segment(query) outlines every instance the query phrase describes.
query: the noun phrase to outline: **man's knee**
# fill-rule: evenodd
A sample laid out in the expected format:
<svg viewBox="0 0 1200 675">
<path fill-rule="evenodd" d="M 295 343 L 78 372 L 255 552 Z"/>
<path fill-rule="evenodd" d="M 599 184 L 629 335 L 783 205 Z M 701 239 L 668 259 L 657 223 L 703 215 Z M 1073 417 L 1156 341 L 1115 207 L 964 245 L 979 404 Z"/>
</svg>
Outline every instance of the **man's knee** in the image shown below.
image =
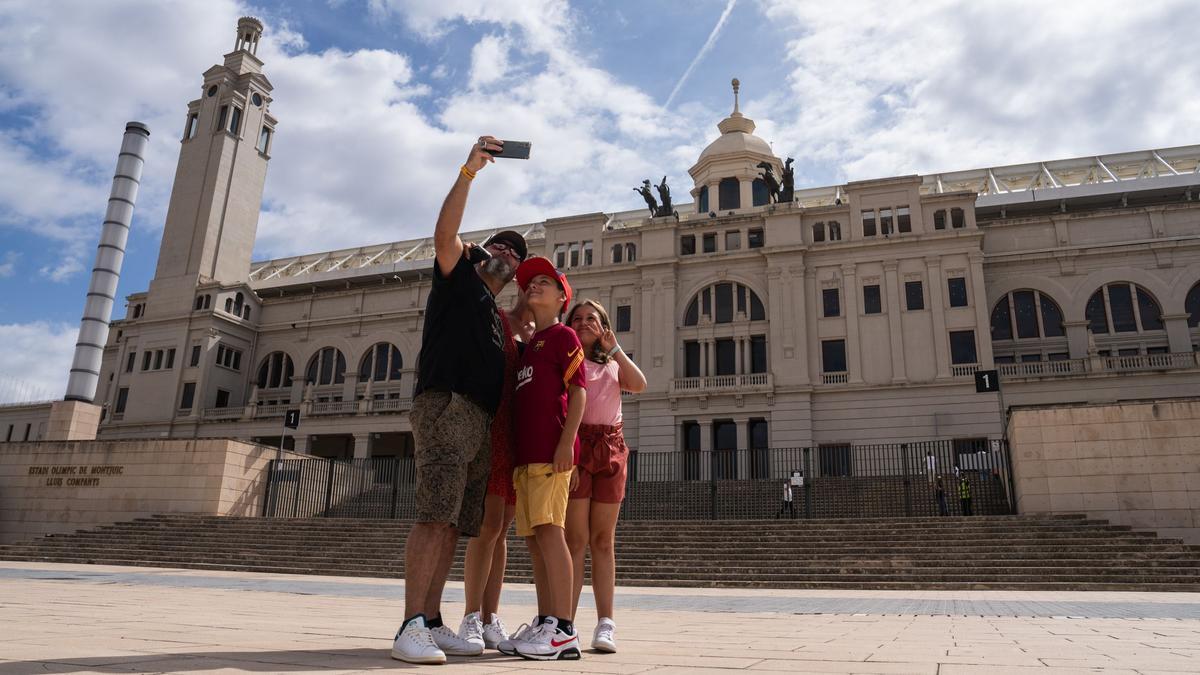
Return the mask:
<svg viewBox="0 0 1200 675">
<path fill-rule="evenodd" d="M 606 530 L 594 531 L 591 534 L 589 543 L 593 556 L 603 555 L 607 556 L 613 553 L 614 547 L 613 543 L 614 537 L 614 530 Z"/>
</svg>

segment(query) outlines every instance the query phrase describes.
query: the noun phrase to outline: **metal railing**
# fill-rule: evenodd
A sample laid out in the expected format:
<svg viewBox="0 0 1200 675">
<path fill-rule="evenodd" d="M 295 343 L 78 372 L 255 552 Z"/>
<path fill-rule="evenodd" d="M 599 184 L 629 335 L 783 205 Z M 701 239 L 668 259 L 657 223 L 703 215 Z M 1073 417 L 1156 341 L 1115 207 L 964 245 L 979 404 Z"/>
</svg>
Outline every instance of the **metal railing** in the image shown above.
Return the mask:
<svg viewBox="0 0 1200 675">
<path fill-rule="evenodd" d="M 935 516 L 963 514 L 960 491 L 964 482 L 971 497 L 971 510 L 975 515 L 1012 513 L 1014 503 L 1008 446 L 1004 441 L 980 439 L 973 441 L 930 441 L 895 444 L 657 452 L 630 452 L 625 500 L 619 517 L 626 520 L 681 519 L 707 520 L 772 518 L 778 516 L 804 518 L 854 518 Z M 264 515 L 278 517 L 340 517 L 409 519 L 415 516 L 415 467 L 411 458 L 392 457 L 350 460 L 289 459 L 271 463 Z M 792 484 L 792 509 L 783 508 L 784 481 Z M 945 505 L 939 503 L 937 486 L 940 478 Z"/>
</svg>

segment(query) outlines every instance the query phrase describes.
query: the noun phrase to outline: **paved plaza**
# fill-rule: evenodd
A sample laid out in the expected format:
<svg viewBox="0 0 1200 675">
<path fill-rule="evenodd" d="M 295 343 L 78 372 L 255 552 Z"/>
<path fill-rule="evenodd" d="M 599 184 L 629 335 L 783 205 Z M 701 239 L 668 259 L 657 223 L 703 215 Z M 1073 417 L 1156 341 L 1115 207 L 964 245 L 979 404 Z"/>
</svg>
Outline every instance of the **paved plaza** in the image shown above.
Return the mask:
<svg viewBox="0 0 1200 675">
<path fill-rule="evenodd" d="M 606 673 L 672 673 L 732 670 L 820 673 L 1200 673 L 1200 595 L 1181 593 L 934 591 L 781 591 L 777 590 L 618 588 L 618 654 L 585 653 L 581 662 L 531 662 L 490 652 L 478 658 L 452 658 L 446 667 L 424 666 L 425 671 L 487 673 L 530 671 Z M 390 638 L 402 613 L 403 581 L 14 562 L 0 562 L 0 673 L 353 673 L 417 668 L 389 659 Z M 531 586 L 511 585 L 505 592 L 502 611 L 513 627 L 533 614 L 534 597 Z M 448 618 L 462 615 L 462 584 L 450 583 L 444 612 Z M 597 617 L 587 596 L 578 621 L 586 641 Z"/>
</svg>

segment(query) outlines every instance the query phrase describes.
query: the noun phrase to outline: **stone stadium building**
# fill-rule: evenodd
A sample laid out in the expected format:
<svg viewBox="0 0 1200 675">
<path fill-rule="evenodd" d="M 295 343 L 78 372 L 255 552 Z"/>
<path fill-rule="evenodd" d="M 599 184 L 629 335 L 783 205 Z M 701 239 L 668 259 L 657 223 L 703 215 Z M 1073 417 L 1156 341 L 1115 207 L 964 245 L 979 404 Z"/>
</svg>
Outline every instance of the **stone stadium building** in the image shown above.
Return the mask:
<svg viewBox="0 0 1200 675">
<path fill-rule="evenodd" d="M 578 296 L 598 299 L 612 314 L 620 342 L 648 375 L 648 390 L 625 400 L 625 435 L 638 453 L 819 446 L 834 465 L 864 444 L 942 439 L 970 449 L 1002 437 L 1001 407 L 1195 396 L 1200 386 L 1200 145 L 924 175 L 899 176 L 796 190 L 793 202 L 774 203 L 759 175 L 764 161 L 780 176 L 784 166 L 736 105 L 690 171 L 692 203 L 676 204 L 676 215 L 649 218 L 646 210 L 586 213 L 529 224 L 495 223 L 495 228 L 523 231 L 533 253 L 548 256 L 567 272 Z M 433 253 L 431 237 L 255 262 L 251 257 L 277 121 L 270 110 L 272 87 L 255 52 L 262 26 L 246 24 L 233 51 L 204 73 L 197 97 L 182 114 L 180 155 L 154 278 L 146 291 L 128 295 L 125 318 L 112 322 L 95 400 L 104 410 L 99 439 L 236 438 L 278 444 L 285 410 L 300 409 L 302 422 L 284 446 L 325 458 L 405 456 L 412 451 L 409 410 Z M 0 412 L 0 440 L 37 440 L 44 431 L 44 410 L 27 406 Z M 975 392 L 974 372 L 998 369 L 1004 395 Z M 464 233 L 464 240 L 483 241 L 493 230 Z"/>
</svg>

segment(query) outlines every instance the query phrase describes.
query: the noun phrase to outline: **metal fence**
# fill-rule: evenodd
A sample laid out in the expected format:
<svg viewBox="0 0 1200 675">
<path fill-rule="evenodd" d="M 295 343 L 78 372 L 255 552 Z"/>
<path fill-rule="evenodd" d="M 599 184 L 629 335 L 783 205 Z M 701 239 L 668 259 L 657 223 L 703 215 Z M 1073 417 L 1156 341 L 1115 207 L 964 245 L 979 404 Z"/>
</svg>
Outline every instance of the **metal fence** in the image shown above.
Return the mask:
<svg viewBox="0 0 1200 675">
<path fill-rule="evenodd" d="M 1014 513 L 1014 505 L 1009 447 L 1005 441 L 980 439 L 969 441 L 939 441 L 870 445 L 827 445 L 818 447 L 664 452 L 631 452 L 622 520 L 672 519 L 851 518 L 962 515 L 968 508 L 973 515 Z M 289 459 L 272 462 L 264 515 L 278 517 L 341 517 L 410 519 L 414 517 L 415 471 L 412 458 L 377 458 L 352 460 Z M 791 508 L 783 500 L 785 482 L 793 486 Z M 944 502 L 940 506 L 937 487 L 940 481 Z"/>
</svg>

